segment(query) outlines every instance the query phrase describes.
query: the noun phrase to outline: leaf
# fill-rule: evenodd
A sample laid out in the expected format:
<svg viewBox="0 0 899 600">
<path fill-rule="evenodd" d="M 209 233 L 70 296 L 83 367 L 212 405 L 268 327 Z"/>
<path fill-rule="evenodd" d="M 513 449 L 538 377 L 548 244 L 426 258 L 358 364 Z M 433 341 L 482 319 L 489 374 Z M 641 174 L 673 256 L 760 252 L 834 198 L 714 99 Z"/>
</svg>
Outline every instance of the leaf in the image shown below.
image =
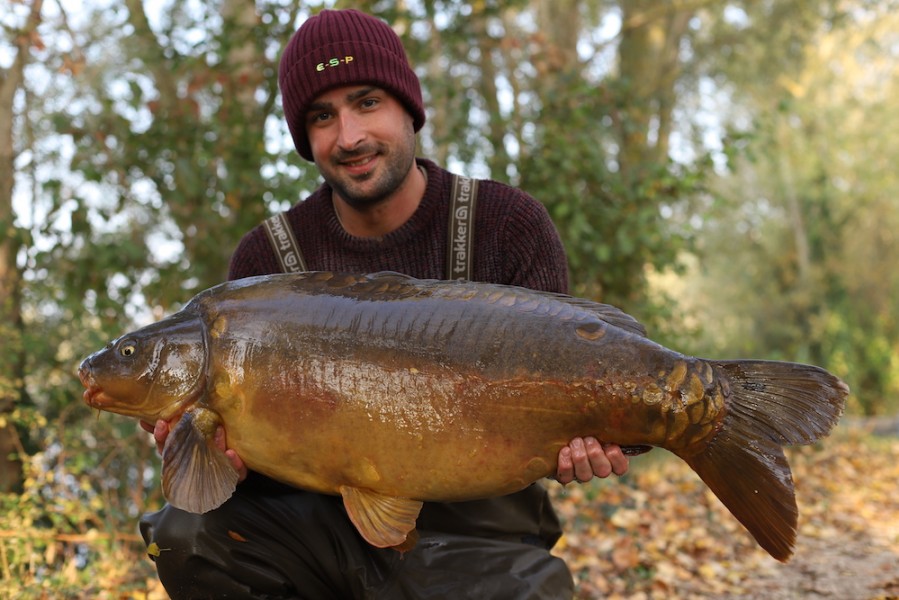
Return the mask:
<svg viewBox="0 0 899 600">
<path fill-rule="evenodd" d="M 228 530 L 227 535 L 232 539 L 239 542 L 247 542 L 246 538 L 240 534 L 232 530 Z"/>
</svg>

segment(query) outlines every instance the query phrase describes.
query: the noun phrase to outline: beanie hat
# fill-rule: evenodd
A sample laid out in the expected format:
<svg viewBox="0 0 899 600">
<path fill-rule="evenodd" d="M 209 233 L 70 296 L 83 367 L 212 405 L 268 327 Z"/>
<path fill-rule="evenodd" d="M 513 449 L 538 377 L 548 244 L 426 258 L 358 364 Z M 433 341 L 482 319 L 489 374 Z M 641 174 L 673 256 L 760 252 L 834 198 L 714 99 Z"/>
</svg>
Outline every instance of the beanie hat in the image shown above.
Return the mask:
<svg viewBox="0 0 899 600">
<path fill-rule="evenodd" d="M 420 130 L 426 120 L 419 80 L 409 64 L 405 51 L 399 38 L 389 25 L 374 17 L 353 9 L 340 10 L 325 10 L 305 21 L 295 33 L 283 51 L 279 68 L 279 83 L 286 120 L 297 150 L 304 159 L 313 160 L 306 129 L 306 114 L 310 103 L 321 94 L 333 88 L 347 85 L 374 84 L 393 94 L 413 117 L 414 131 Z"/>
</svg>

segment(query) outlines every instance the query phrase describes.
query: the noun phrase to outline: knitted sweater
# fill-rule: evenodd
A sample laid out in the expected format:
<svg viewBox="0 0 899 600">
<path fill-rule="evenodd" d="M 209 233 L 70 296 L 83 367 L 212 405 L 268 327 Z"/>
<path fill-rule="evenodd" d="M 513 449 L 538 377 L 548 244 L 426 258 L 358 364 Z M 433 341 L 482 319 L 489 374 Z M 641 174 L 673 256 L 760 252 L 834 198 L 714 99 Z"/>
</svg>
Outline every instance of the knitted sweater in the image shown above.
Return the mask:
<svg viewBox="0 0 899 600">
<path fill-rule="evenodd" d="M 429 160 L 418 159 L 417 163 L 427 169 L 427 187 L 418 209 L 402 227 L 379 239 L 353 237 L 342 228 L 333 209 L 330 186 L 324 184 L 305 200 L 288 210 L 287 216 L 309 269 L 365 273 L 390 270 L 420 278 L 445 279 L 452 175 Z M 494 181 L 482 180 L 479 185 L 475 217 L 473 280 L 514 285 L 552 292 L 567 293 L 567 262 L 560 239 L 543 205 L 519 190 Z M 417 521 L 418 529 L 527 542 L 551 548 L 562 532 L 545 490 L 541 485 L 533 485 L 520 492 L 499 498 L 458 503 L 425 503 Z M 281 267 L 261 224 L 243 237 L 231 259 L 229 279 L 282 272 Z"/>
<path fill-rule="evenodd" d="M 297 204 L 286 213 L 309 269 L 365 273 L 390 270 L 425 279 L 444 279 L 446 275 L 449 213 L 452 179 L 451 174 L 430 161 L 419 159 L 418 163 L 427 169 L 428 181 L 420 206 L 403 226 L 381 238 L 358 238 L 347 233 L 339 223 L 331 201 L 331 188 L 325 183 L 305 200 Z M 494 181 L 484 180 L 479 183 L 475 222 L 473 280 L 514 285 L 545 291 L 568 292 L 567 265 L 563 247 L 556 231 L 543 205 L 519 190 Z M 261 224 L 244 236 L 231 259 L 229 279 L 281 272 L 280 265 Z"/>
</svg>

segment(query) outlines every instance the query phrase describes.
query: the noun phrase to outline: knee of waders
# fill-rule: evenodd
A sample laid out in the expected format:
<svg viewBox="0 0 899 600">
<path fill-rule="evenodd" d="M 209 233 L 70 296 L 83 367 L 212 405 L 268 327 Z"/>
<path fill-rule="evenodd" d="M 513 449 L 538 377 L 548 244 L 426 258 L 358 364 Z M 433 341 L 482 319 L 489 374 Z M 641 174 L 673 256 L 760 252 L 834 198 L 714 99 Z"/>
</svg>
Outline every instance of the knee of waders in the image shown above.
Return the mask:
<svg viewBox="0 0 899 600">
<path fill-rule="evenodd" d="M 147 547 L 147 552 L 151 560 L 158 563 L 182 563 L 194 555 L 200 553 L 201 539 L 206 526 L 204 516 L 183 511 L 175 508 L 170 505 L 165 505 L 161 510 L 143 515 L 140 520 L 139 527 L 142 536 Z"/>
</svg>

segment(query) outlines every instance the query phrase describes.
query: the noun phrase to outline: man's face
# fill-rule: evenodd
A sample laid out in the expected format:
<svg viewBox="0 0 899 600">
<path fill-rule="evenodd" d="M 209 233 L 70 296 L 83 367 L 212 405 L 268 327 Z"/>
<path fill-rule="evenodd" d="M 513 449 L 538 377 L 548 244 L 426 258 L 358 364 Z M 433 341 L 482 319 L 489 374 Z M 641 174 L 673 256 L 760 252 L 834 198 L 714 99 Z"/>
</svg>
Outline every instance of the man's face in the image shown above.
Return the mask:
<svg viewBox="0 0 899 600">
<path fill-rule="evenodd" d="M 366 85 L 335 88 L 315 98 L 306 115 L 306 129 L 314 161 L 325 180 L 339 197 L 355 208 L 360 209 L 374 205 L 390 196 L 402 183 L 412 167 L 415 153 L 415 136 L 412 117 L 398 100 L 381 88 Z"/>
</svg>

